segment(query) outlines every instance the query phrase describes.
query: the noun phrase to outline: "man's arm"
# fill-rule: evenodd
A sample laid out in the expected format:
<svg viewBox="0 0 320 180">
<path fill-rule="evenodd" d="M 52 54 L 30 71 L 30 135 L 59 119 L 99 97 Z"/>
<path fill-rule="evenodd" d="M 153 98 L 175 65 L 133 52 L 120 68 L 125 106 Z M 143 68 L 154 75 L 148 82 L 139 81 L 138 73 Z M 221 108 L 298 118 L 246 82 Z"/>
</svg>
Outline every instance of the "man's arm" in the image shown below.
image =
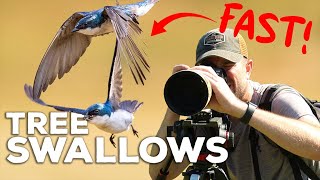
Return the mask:
<svg viewBox="0 0 320 180">
<path fill-rule="evenodd" d="M 295 154 L 309 159 L 320 160 L 320 127 L 314 124 L 314 120 L 312 116 L 302 116 L 299 120 L 282 116 L 266 111 L 260 109 L 256 109 L 249 123 L 249 125 L 253 127 L 265 135 L 283 148 Z M 201 72 L 207 77 L 210 82 L 215 95 L 210 101 L 209 108 L 213 109 L 219 112 L 225 113 L 239 119 L 245 114 L 247 108 L 247 104 L 236 97 L 232 92 L 226 82 L 211 69 L 213 68 L 196 66 L 191 69 Z"/>
<path fill-rule="evenodd" d="M 163 121 L 158 131 L 157 136 L 163 139 L 167 142 L 165 139 L 167 135 L 167 126 L 173 126 L 175 121 L 179 121 L 179 115 L 174 113 L 168 108 Z M 169 168 L 169 173 L 167 177 L 167 179 L 172 179 L 178 176 L 189 164 L 188 160 L 184 159 L 182 163 L 175 163 L 173 160 Z M 168 149 L 168 153 L 166 157 L 162 162 L 155 164 L 150 164 L 149 167 L 149 173 L 152 179 L 155 180 L 158 175 L 161 169 L 165 167 L 171 155 L 169 148 Z M 151 156 L 156 156 L 159 152 L 159 147 L 156 145 L 152 145 Z M 169 146 L 168 143 L 167 146 Z"/>
<path fill-rule="evenodd" d="M 307 122 L 312 122 L 313 120 L 311 116 L 306 116 L 302 117 L 298 120 L 277 115 L 264 110 L 257 109 L 254 113 L 249 123 L 249 125 L 253 127 L 264 134 L 280 146 L 289 151 L 297 155 L 311 159 L 316 160 L 320 160 L 320 127 Z"/>
</svg>

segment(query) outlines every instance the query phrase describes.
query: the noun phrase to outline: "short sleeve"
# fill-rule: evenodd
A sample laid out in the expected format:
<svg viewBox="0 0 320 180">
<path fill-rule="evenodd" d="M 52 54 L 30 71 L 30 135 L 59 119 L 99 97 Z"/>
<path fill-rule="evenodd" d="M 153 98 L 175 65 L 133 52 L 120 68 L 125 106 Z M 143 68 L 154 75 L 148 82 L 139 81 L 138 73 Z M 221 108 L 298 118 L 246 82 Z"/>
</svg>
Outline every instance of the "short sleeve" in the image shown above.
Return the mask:
<svg viewBox="0 0 320 180">
<path fill-rule="evenodd" d="M 273 97 L 272 105 L 271 107 L 271 111 L 277 114 L 296 119 L 298 119 L 304 116 L 312 116 L 316 119 L 309 106 L 296 90 L 295 90 L 291 88 L 287 88 L 289 89 L 284 89 Z"/>
</svg>

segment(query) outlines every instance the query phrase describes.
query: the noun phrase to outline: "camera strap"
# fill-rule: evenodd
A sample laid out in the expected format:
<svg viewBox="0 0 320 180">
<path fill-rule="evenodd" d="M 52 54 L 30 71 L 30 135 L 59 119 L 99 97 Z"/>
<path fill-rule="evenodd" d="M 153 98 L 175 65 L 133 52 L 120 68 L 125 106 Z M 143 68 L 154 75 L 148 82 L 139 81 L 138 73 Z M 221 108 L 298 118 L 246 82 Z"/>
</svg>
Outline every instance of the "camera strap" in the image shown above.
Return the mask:
<svg viewBox="0 0 320 180">
<path fill-rule="evenodd" d="M 255 179 L 257 180 L 261 180 L 261 176 L 259 166 L 257 152 L 258 144 L 258 140 L 259 136 L 257 135 L 256 130 L 252 127 L 250 127 L 250 131 L 249 136 L 251 151 L 253 167 L 254 167 Z"/>
</svg>

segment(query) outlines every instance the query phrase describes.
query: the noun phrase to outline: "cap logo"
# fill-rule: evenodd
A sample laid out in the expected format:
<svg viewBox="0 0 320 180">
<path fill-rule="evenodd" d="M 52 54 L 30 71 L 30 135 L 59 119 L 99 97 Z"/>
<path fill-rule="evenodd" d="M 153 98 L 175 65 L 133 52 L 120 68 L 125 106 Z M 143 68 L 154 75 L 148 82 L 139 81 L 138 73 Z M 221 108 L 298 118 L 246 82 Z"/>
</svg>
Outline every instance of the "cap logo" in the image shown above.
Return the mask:
<svg viewBox="0 0 320 180">
<path fill-rule="evenodd" d="M 208 34 L 204 39 L 204 45 L 215 45 L 220 43 L 225 42 L 225 35 L 221 33 L 217 32 L 212 32 Z"/>
</svg>

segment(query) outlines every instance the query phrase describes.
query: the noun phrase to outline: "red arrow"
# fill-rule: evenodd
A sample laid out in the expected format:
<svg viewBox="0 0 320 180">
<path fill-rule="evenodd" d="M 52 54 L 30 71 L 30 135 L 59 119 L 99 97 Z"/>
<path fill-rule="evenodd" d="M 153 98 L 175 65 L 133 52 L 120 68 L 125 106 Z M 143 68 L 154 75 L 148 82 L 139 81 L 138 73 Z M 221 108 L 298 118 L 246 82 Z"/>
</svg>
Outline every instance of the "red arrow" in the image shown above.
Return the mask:
<svg viewBox="0 0 320 180">
<path fill-rule="evenodd" d="M 179 18 L 186 17 L 198 17 L 202 18 L 215 22 L 214 20 L 205 16 L 193 13 L 181 12 L 183 13 L 179 13 L 173 14 L 163 19 L 158 23 L 159 22 L 154 21 L 153 27 L 151 35 L 152 36 L 162 33 L 166 32 L 166 30 L 164 28 L 166 25 L 175 20 Z"/>
</svg>

